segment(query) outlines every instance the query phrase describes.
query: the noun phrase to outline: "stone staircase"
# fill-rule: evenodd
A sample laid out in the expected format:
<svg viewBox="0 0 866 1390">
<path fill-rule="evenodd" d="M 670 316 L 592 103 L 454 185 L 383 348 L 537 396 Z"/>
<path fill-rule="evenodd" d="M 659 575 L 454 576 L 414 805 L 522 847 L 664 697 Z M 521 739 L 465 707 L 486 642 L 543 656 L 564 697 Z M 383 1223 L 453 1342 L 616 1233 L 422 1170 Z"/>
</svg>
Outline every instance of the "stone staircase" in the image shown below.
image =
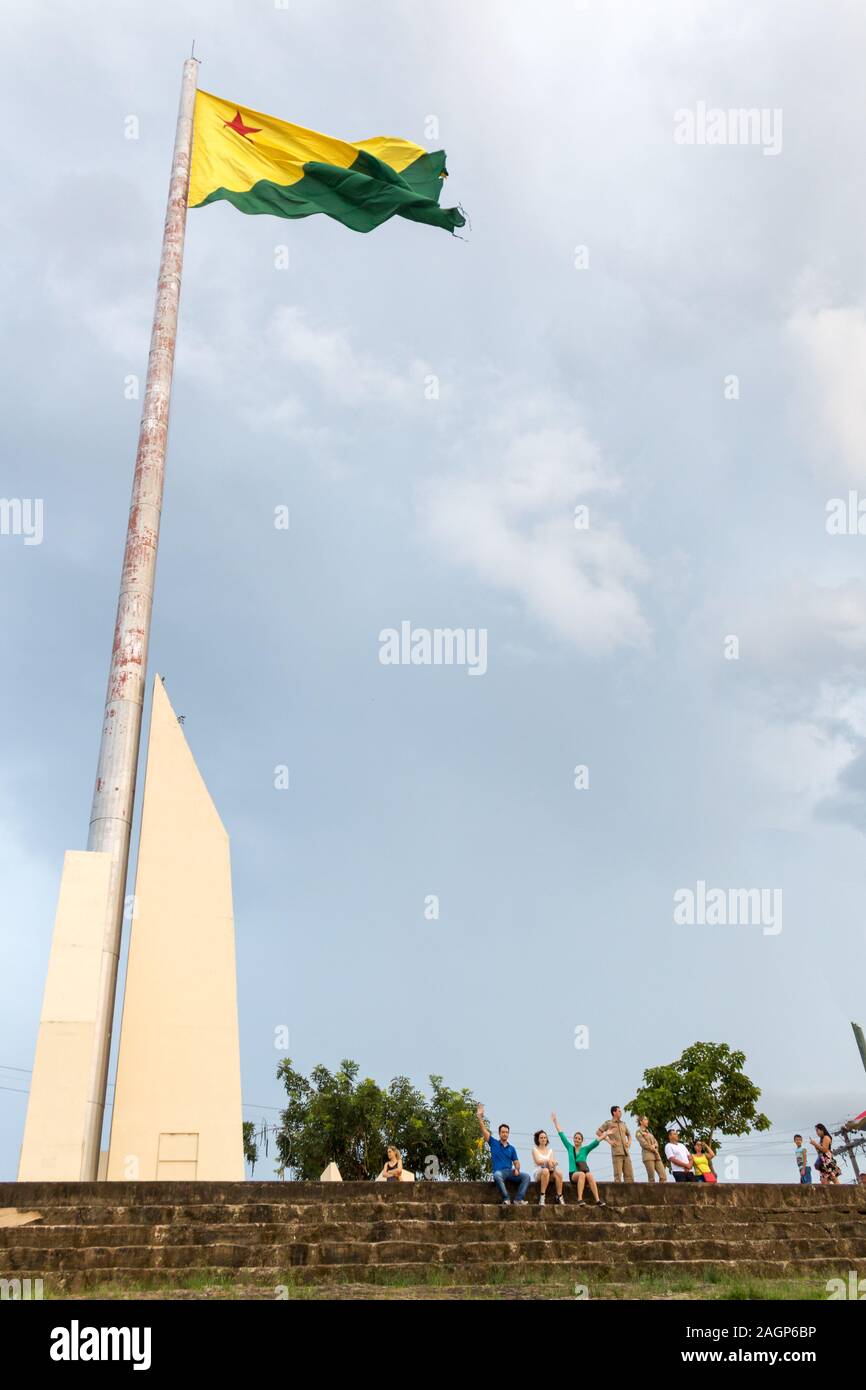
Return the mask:
<svg viewBox="0 0 866 1390">
<path fill-rule="evenodd" d="M 533 1185 L 528 1206 L 503 1208 L 490 1184 L 422 1182 L 412 1184 L 252 1182 L 70 1183 L 0 1183 L 0 1278 L 41 1278 L 47 1291 L 84 1291 L 108 1284 L 179 1288 L 191 1280 L 227 1280 L 271 1298 L 280 1284 L 428 1284 L 432 1281 L 476 1286 L 520 1280 L 629 1280 L 640 1274 L 705 1276 L 712 1270 L 761 1277 L 866 1274 L 866 1190 L 852 1186 L 746 1185 L 601 1185 L 607 1207 L 577 1207 L 574 1191 L 566 1191 L 566 1206 L 537 1206 Z"/>
</svg>

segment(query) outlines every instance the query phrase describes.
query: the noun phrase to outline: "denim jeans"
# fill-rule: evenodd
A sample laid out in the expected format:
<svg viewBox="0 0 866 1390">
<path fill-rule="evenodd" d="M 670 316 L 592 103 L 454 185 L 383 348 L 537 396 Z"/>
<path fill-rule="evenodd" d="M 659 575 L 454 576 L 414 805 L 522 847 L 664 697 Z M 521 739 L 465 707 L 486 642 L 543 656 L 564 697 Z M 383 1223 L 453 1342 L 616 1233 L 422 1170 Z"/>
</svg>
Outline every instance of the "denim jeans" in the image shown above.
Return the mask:
<svg viewBox="0 0 866 1390">
<path fill-rule="evenodd" d="M 494 1172 L 493 1180 L 504 1198 L 508 1198 L 507 1182 L 518 1183 L 518 1189 L 515 1200 L 520 1201 L 525 1199 L 525 1195 L 530 1182 L 530 1176 L 528 1172 L 516 1173 L 511 1169 Z"/>
</svg>

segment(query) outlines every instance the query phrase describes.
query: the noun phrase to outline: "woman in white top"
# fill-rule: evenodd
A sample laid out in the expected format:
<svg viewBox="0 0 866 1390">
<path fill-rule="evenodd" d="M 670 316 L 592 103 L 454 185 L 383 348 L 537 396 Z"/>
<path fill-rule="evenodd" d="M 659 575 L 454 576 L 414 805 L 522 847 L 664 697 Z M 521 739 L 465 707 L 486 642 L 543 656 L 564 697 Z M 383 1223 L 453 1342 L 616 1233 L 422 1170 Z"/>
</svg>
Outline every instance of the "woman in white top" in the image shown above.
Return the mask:
<svg viewBox="0 0 866 1390">
<path fill-rule="evenodd" d="M 552 1175 L 555 1183 L 557 1204 L 564 1204 L 563 1189 L 563 1176 L 557 1159 L 550 1145 L 547 1133 L 541 1130 L 534 1134 L 534 1146 L 532 1152 L 533 1161 L 536 1165 L 535 1180 L 540 1186 L 539 1205 L 545 1205 L 547 1187 Z"/>
</svg>

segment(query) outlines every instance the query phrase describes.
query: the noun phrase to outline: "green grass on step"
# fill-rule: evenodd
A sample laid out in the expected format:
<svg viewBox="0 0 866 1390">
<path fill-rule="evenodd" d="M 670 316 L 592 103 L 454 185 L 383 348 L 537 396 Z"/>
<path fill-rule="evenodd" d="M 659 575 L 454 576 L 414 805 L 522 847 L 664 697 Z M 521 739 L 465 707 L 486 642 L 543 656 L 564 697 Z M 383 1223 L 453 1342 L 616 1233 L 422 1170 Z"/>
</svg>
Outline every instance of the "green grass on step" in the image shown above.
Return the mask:
<svg viewBox="0 0 866 1390">
<path fill-rule="evenodd" d="M 301 1272 L 275 1273 L 272 1280 L 252 1282 L 242 1274 L 203 1270 L 173 1278 L 169 1287 L 165 1280 L 147 1279 L 126 1283 L 106 1282 L 78 1292 L 46 1286 L 46 1299 L 135 1299 L 136 1295 L 170 1298 L 188 1295 L 195 1298 L 327 1300 L 329 1296 L 375 1298 L 379 1289 L 382 1297 L 424 1297 L 442 1289 L 444 1298 L 463 1300 L 528 1297 L 554 1300 L 577 1299 L 585 1287 L 589 1300 L 658 1300 L 755 1301 L 825 1300 L 827 1296 L 824 1276 L 762 1278 L 708 1265 L 700 1274 L 639 1274 L 612 1278 L 582 1277 L 579 1270 L 524 1271 L 514 1265 L 491 1269 L 483 1282 L 465 1283 L 465 1270 L 440 1267 L 430 1268 L 422 1274 L 396 1269 L 375 1269 L 373 1279 L 357 1280 L 357 1271 L 347 1269 L 327 1283 L 306 1283 Z"/>
</svg>

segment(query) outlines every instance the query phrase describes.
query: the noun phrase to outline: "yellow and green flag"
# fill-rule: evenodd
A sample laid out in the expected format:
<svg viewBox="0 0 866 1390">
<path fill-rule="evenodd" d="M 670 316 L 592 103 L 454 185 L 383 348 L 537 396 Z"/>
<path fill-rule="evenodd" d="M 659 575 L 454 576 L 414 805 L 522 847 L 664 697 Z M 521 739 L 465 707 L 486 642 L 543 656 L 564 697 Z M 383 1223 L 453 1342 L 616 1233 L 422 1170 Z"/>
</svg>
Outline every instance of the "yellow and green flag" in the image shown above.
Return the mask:
<svg viewBox="0 0 866 1390">
<path fill-rule="evenodd" d="M 458 208 L 440 208 L 438 199 L 447 173 L 444 151 L 428 152 L 421 146 L 394 137 L 380 137 L 349 143 L 276 119 L 199 90 L 196 96 L 189 198 L 189 207 L 201 207 L 224 198 L 241 212 L 298 218 L 324 212 L 355 231 L 368 232 L 395 215 L 453 231 L 466 222 Z"/>
</svg>

